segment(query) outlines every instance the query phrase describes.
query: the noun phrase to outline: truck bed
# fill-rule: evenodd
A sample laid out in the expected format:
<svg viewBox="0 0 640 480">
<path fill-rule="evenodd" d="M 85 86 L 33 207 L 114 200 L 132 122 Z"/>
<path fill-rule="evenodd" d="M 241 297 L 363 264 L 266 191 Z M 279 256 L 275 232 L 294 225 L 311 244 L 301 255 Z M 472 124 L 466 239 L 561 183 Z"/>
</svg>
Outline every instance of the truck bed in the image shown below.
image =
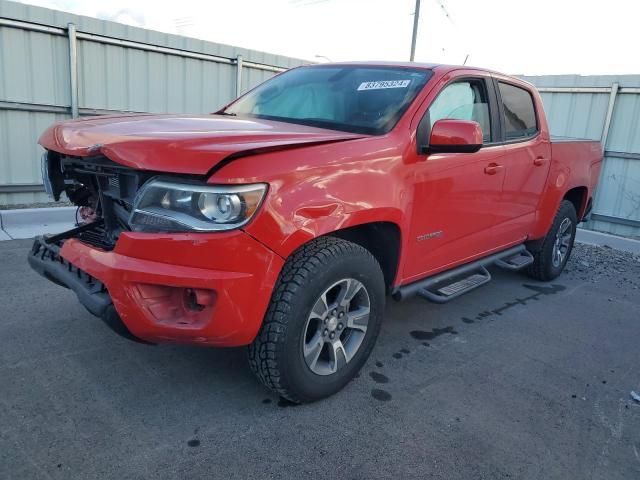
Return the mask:
<svg viewBox="0 0 640 480">
<path fill-rule="evenodd" d="M 599 140 L 589 139 L 585 138 L 573 137 L 563 136 L 551 135 L 550 139 L 552 143 L 559 143 L 578 142 L 593 143 L 591 142 L 599 143 Z"/>
</svg>

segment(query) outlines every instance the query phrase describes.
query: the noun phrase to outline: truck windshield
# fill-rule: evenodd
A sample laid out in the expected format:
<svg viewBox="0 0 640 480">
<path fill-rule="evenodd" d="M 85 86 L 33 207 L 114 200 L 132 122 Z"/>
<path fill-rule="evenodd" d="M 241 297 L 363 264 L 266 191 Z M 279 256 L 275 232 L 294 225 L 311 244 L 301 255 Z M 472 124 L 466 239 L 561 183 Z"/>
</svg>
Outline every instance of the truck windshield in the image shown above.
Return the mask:
<svg viewBox="0 0 640 480">
<path fill-rule="evenodd" d="M 432 75 L 431 70 L 396 67 L 321 66 L 293 69 L 277 76 L 254 89 L 220 112 L 227 115 L 248 116 L 350 132 L 377 135 L 383 134 L 391 130 Z"/>
</svg>

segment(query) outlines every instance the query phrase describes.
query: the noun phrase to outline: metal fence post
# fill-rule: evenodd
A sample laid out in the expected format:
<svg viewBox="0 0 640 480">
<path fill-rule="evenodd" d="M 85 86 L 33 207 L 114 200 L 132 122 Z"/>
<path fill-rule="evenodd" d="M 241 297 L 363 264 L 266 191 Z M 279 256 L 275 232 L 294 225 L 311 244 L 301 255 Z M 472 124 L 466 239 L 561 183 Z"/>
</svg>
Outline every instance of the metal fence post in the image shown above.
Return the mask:
<svg viewBox="0 0 640 480">
<path fill-rule="evenodd" d="M 73 23 L 68 23 L 67 32 L 69 44 L 69 63 L 70 85 L 71 114 L 72 118 L 79 118 L 78 92 L 78 82 L 77 59 L 77 47 L 76 28 Z"/>
<path fill-rule="evenodd" d="M 236 60 L 236 98 L 240 96 L 242 92 L 242 78 L 243 60 L 242 55 L 237 55 Z"/>
<path fill-rule="evenodd" d="M 601 138 L 601 142 L 603 153 L 606 149 L 606 144 L 608 137 L 612 119 L 614 109 L 617 95 L 619 90 L 619 82 L 614 82 L 611 87 L 608 106 L 602 133 Z"/>
<path fill-rule="evenodd" d="M 608 138 L 612 120 L 615 105 L 618 92 L 619 92 L 619 82 L 613 82 L 610 89 L 609 100 L 601 137 L 601 145 L 603 157 L 603 163 L 599 174 L 598 185 L 602 185 L 604 176 L 604 157 L 606 150 L 606 145 Z M 599 213 L 594 213 L 599 202 L 600 192 L 601 188 L 597 188 L 593 200 L 592 212 L 587 223 L 589 229 L 591 225 L 592 216 L 598 217 Z"/>
</svg>

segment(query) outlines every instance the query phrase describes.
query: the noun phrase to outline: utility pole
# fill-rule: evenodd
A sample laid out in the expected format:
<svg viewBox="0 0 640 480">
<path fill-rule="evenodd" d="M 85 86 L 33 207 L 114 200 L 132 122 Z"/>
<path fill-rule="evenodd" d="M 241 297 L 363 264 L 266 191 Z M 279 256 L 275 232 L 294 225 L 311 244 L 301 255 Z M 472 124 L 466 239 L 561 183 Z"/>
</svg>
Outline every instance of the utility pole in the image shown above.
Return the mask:
<svg viewBox="0 0 640 480">
<path fill-rule="evenodd" d="M 414 17 L 413 30 L 411 46 L 410 61 L 414 62 L 418 27 L 419 16 L 420 6 L 421 0 L 416 0 L 415 6 Z"/>
</svg>

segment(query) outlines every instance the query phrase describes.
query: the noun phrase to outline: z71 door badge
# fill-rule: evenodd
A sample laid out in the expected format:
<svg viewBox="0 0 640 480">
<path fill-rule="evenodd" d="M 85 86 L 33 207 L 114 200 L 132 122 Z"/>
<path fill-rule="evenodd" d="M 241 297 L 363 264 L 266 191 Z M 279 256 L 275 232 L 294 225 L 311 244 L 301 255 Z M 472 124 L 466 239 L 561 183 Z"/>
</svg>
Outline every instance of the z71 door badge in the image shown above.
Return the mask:
<svg viewBox="0 0 640 480">
<path fill-rule="evenodd" d="M 428 240 L 434 238 L 439 237 L 443 235 L 443 231 L 439 229 L 439 231 L 432 232 L 420 235 L 416 237 L 417 241 L 421 241 Z"/>
</svg>

